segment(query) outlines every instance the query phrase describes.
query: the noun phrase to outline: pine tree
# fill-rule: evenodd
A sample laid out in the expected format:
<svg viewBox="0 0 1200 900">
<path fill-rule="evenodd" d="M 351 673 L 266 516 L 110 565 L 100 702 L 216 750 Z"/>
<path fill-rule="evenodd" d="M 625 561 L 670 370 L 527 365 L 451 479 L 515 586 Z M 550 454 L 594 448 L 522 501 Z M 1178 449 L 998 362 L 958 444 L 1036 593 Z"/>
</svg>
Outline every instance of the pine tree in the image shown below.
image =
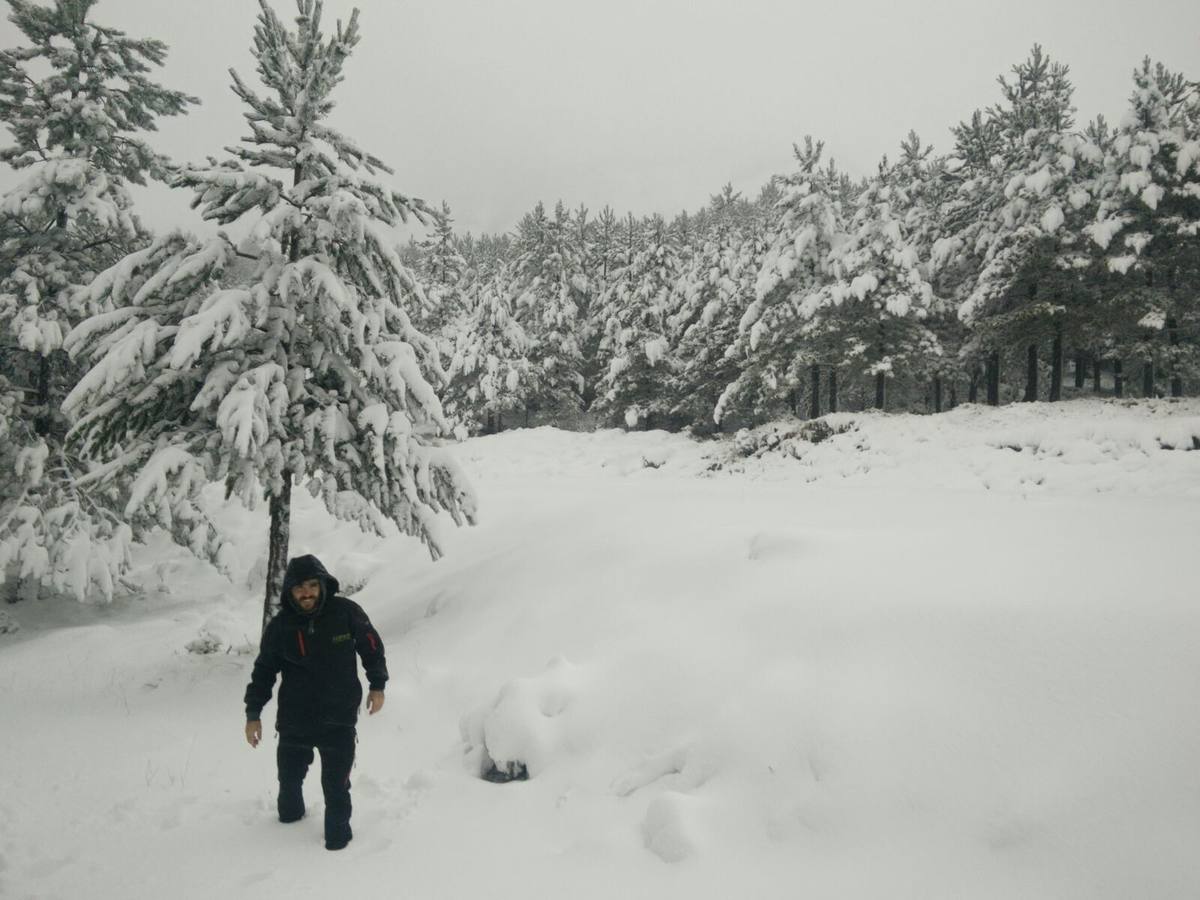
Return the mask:
<svg viewBox="0 0 1200 900">
<path fill-rule="evenodd" d="M 958 311 L 963 321 L 976 330 L 977 347 L 989 358 L 989 402 L 998 402 L 999 351 L 1012 343 L 1025 348 L 1029 363 L 1025 397 L 1037 399 L 1038 345 L 1047 333 L 1055 334 L 1056 365 L 1060 367 L 1065 296 L 1070 280 L 1059 277 L 1064 242 L 1070 243 L 1075 232 L 1069 220 L 1087 205 L 1089 199 L 1076 172 L 1080 161 L 1094 151 L 1073 131 L 1072 87 L 1067 66 L 1052 61 L 1036 44 L 1028 58 L 1012 68 L 1013 81 L 999 77 L 1004 102 L 989 109 L 990 135 L 975 122 L 969 131 L 960 126 L 959 137 L 971 136 L 983 144 L 989 137 L 998 144 L 984 171 L 972 182 L 974 197 L 963 197 L 976 213 L 964 226 L 962 243 L 977 259 L 971 290 Z M 961 148 L 979 164 L 979 147 Z"/>
<path fill-rule="evenodd" d="M 453 230 L 453 222 L 449 205 L 443 201 L 441 211 L 434 220 L 430 234 L 420 245 L 420 279 L 426 301 L 418 322 L 421 330 L 435 339 L 444 357 L 448 358 L 454 349 L 453 326 L 466 312 L 463 293 L 468 264 L 459 250 L 459 241 Z"/>
<path fill-rule="evenodd" d="M 136 39 L 90 20 L 95 0 L 57 0 L 49 8 L 24 0 L 9 0 L 10 18 L 28 44 L 0 52 L 0 117 L 12 135 L 12 144 L 0 150 L 0 160 L 28 174 L 0 200 L 0 407 L 7 411 L 0 460 L 0 584 L 12 579 L 23 582 L 22 593 L 35 595 L 40 589 L 66 592 L 81 600 L 98 595 L 111 600 L 114 582 L 127 564 L 131 531 L 123 516 L 120 485 L 100 490 L 83 482 L 87 463 L 64 446 L 68 423 L 60 405 L 80 374 L 63 351 L 63 337 L 80 319 L 79 291 L 95 273 L 148 239 L 134 216 L 127 186 L 161 174 L 165 161 L 142 140 L 141 133 L 154 130 L 157 117 L 182 113 L 194 99 L 156 84 L 147 74 L 166 59 L 166 45 L 153 39 Z"/>
<path fill-rule="evenodd" d="M 187 495 L 179 485 L 217 479 L 247 505 L 269 500 L 270 528 L 264 623 L 278 601 L 287 558 L 292 484 L 297 480 L 322 499 L 330 513 L 381 534 L 390 523 L 422 540 L 436 559 L 441 552 L 434 515 L 445 510 L 458 522 L 474 518 L 474 499 L 450 456 L 427 439 L 449 430 L 434 387 L 445 380 L 435 344 L 415 328 L 409 311 L 420 307 L 420 287 L 399 259 L 392 229 L 413 217 L 426 222 L 431 214 L 422 202 L 394 192 L 372 176 L 389 169 L 326 123 L 346 61 L 359 39 L 357 11 L 326 40 L 318 0 L 299 0 L 295 29 L 290 31 L 263 0 L 254 39 L 258 74 L 268 93 L 262 96 L 231 72 L 252 133 L 228 160 L 182 168 L 172 182 L 191 191 L 205 218 L 223 225 L 253 219 L 248 236 L 236 246 L 223 234 L 205 241 L 169 234 L 100 275 L 87 292 L 98 313 L 73 331 L 68 342 L 73 354 L 94 364 L 68 401 L 80 415 L 78 437 L 92 452 L 115 456 L 113 464 L 139 468 L 135 507 L 168 520 Z M 243 284 L 222 283 L 243 255 L 254 263 Z"/>
<path fill-rule="evenodd" d="M 777 219 L 757 271 L 753 299 L 739 321 L 737 333 L 726 353 L 743 362 L 739 376 L 727 385 L 717 406 L 720 416 L 729 410 L 760 418 L 783 397 L 792 397 L 792 407 L 807 374 L 814 385 L 820 385 L 820 366 L 835 377 L 832 367 L 837 357 L 830 332 L 822 330 L 822 322 L 815 317 L 820 290 L 837 277 L 835 252 L 845 242 L 842 176 L 832 162 L 822 163 L 823 143 L 806 136 L 803 148 L 797 145 L 793 147 L 798 166 L 795 172 L 779 179 L 779 196 L 775 203 Z M 820 410 L 818 391 L 811 391 L 810 410 L 815 416 Z"/>
<path fill-rule="evenodd" d="M 843 349 L 840 365 L 875 378 L 875 407 L 886 409 L 887 383 L 903 371 L 919 375 L 924 361 L 941 354 L 936 339 L 925 323 L 936 303 L 928 271 L 929 220 L 925 194 L 928 159 L 932 148 L 923 146 L 915 133 L 911 133 L 902 144 L 900 159 L 892 166 L 884 159 L 875 178 L 859 196 L 847 229 L 847 240 L 836 250 L 838 279 L 819 294 L 816 317 L 835 334 Z"/>
<path fill-rule="evenodd" d="M 657 418 L 670 411 L 670 402 L 665 390 L 669 371 L 669 333 L 667 319 L 673 304 L 672 291 L 679 274 L 673 237 L 661 215 L 641 223 L 627 215 L 623 235 L 629 262 L 617 273 L 615 281 L 604 298 L 605 322 L 601 347 L 606 366 L 595 408 L 605 420 L 615 424 L 623 422 L 628 429 L 638 426 L 653 427 Z"/>
<path fill-rule="evenodd" d="M 529 394 L 534 390 L 533 369 L 529 361 L 530 342 L 514 313 L 513 298 L 506 272 L 502 266 L 489 280 L 475 283 L 476 295 L 457 328 L 456 343 L 450 369 L 451 383 L 448 393 L 447 412 L 456 417 L 470 430 L 492 433 L 503 429 L 504 416 L 527 405 Z"/>
<path fill-rule="evenodd" d="M 580 408 L 583 389 L 582 354 L 579 339 L 580 318 L 576 263 L 571 256 L 569 216 L 562 204 L 558 203 L 554 217 L 547 217 L 543 204 L 538 203 L 533 211 L 521 220 L 516 241 L 515 290 L 519 317 L 531 342 L 530 361 L 534 369 L 535 392 L 530 396 L 530 409 L 548 409 L 556 412 Z"/>
<path fill-rule="evenodd" d="M 681 280 L 678 304 L 671 317 L 675 371 L 670 388 L 673 410 L 685 416 L 696 425 L 714 423 L 719 426 L 722 418 L 716 411 L 727 385 L 736 378 L 739 370 L 735 357 L 727 352 L 737 333 L 738 325 L 751 301 L 757 267 L 752 260 L 743 256 L 747 237 L 745 227 L 748 217 L 745 200 L 727 184 L 720 193 L 711 197 L 709 207 L 711 230 Z"/>
<path fill-rule="evenodd" d="M 1127 113 L 1105 146 L 1103 161 L 1089 187 L 1096 198 L 1094 219 L 1083 230 L 1102 255 L 1102 262 L 1110 277 L 1099 286 L 1107 298 L 1104 318 L 1111 341 L 1108 349 L 1116 358 L 1131 356 L 1142 360 L 1145 393 L 1154 394 L 1157 369 L 1168 370 L 1172 397 L 1183 395 L 1183 374 L 1197 372 L 1197 342 L 1180 337 L 1195 334 L 1200 324 L 1200 307 L 1195 298 L 1200 278 L 1200 135 L 1196 128 L 1195 112 L 1200 106 L 1200 88 L 1147 58 L 1133 74 L 1134 88 Z"/>
</svg>

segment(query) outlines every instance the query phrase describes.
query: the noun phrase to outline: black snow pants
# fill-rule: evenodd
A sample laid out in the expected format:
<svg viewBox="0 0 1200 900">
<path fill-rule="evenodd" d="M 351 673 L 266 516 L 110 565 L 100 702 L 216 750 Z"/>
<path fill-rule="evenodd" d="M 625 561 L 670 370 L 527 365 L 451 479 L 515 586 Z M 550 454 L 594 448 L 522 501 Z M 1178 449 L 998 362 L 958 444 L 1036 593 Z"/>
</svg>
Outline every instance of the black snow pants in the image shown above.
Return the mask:
<svg viewBox="0 0 1200 900">
<path fill-rule="evenodd" d="M 350 775 L 355 756 L 356 728 L 349 726 L 336 726 L 314 733 L 280 733 L 277 753 L 279 789 L 278 810 L 281 821 L 295 821 L 304 815 L 302 784 L 309 767 L 314 760 L 314 748 L 321 756 L 321 782 L 325 803 L 325 835 L 327 841 L 348 834 L 351 814 Z"/>
</svg>

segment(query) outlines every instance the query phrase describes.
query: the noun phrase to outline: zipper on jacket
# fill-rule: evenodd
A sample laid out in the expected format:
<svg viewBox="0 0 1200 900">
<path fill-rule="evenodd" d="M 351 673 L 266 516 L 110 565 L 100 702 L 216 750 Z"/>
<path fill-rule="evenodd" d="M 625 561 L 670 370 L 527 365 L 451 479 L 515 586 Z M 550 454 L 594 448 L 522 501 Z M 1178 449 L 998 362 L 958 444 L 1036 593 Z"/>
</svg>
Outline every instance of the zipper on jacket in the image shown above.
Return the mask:
<svg viewBox="0 0 1200 900">
<path fill-rule="evenodd" d="M 302 630 L 297 629 L 297 637 L 300 653 L 302 657 L 306 656 L 307 654 Z"/>
</svg>

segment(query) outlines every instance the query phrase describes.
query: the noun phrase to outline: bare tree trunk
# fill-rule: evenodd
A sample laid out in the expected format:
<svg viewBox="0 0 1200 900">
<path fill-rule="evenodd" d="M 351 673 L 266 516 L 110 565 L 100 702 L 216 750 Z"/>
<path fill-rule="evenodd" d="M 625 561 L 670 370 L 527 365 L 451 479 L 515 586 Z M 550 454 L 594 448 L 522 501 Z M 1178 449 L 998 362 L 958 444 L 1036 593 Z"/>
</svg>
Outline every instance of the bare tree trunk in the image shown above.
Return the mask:
<svg viewBox="0 0 1200 900">
<path fill-rule="evenodd" d="M 982 376 L 980 367 L 977 364 L 971 372 L 968 388 L 968 402 L 974 404 L 978 402 L 978 393 L 979 383 Z"/>
<path fill-rule="evenodd" d="M 999 406 L 1000 382 L 1000 356 L 999 351 L 992 351 L 987 360 L 987 404 L 995 406 Z"/>
<path fill-rule="evenodd" d="M 1032 402 L 1038 400 L 1038 347 L 1036 343 L 1031 343 L 1027 349 L 1027 378 L 1025 392 L 1023 402 Z"/>
<path fill-rule="evenodd" d="M 952 380 L 949 389 L 949 409 L 952 410 L 958 405 L 957 400 L 957 393 L 956 382 Z"/>
<path fill-rule="evenodd" d="M 1049 398 L 1050 402 L 1061 401 L 1064 363 L 1063 338 L 1063 324 L 1056 316 L 1054 323 L 1054 331 L 1051 352 L 1051 378 Z"/>
<path fill-rule="evenodd" d="M 281 597 L 284 577 L 288 560 L 290 536 L 290 506 L 292 482 L 291 471 L 285 470 L 281 475 L 282 485 L 278 494 L 273 494 L 269 500 L 270 523 L 268 557 L 262 626 L 264 633 L 268 623 L 278 610 Z"/>
<path fill-rule="evenodd" d="M 1102 387 L 1102 360 L 1098 355 L 1093 358 L 1093 392 L 1097 394 L 1101 393 Z"/>
<path fill-rule="evenodd" d="M 1150 398 L 1155 396 L 1155 367 L 1152 359 L 1147 359 L 1144 363 L 1142 369 L 1142 392 L 1144 397 Z"/>
<path fill-rule="evenodd" d="M 49 355 L 43 352 L 38 355 L 38 376 L 37 393 L 38 413 L 34 422 L 34 429 L 36 434 L 44 438 L 50 433 L 52 417 L 50 407 L 51 360 Z"/>
<path fill-rule="evenodd" d="M 264 632 L 268 623 L 278 609 L 288 560 L 290 537 L 290 513 L 292 482 L 292 472 L 285 468 L 280 475 L 281 485 L 279 492 L 269 497 L 269 514 L 270 518 L 267 567 L 262 628 Z M 288 258 L 292 264 L 300 259 L 300 232 L 294 228 L 288 235 Z M 303 174 L 302 164 L 297 163 L 293 168 L 293 188 L 301 182 Z M 285 357 L 289 355 L 290 348 L 285 348 Z"/>
<path fill-rule="evenodd" d="M 799 416 L 799 393 L 797 389 L 794 388 L 790 390 L 788 402 L 793 415 L 797 417 Z"/>
<path fill-rule="evenodd" d="M 502 432 L 504 428 L 503 417 L 502 412 L 497 411 L 496 416 L 496 432 L 498 433 Z"/>
<path fill-rule="evenodd" d="M 836 368 L 831 368 L 828 378 L 829 390 L 829 412 L 834 413 L 838 411 L 838 381 Z"/>
<path fill-rule="evenodd" d="M 1183 397 L 1182 379 L 1179 373 L 1178 349 L 1179 341 L 1178 325 L 1176 318 L 1167 318 L 1166 323 L 1170 353 L 1170 369 L 1171 373 L 1170 386 L 1171 397 Z"/>
<path fill-rule="evenodd" d="M 813 364 L 810 369 L 811 388 L 810 389 L 810 410 L 809 417 L 813 419 L 820 417 L 820 369 L 819 365 Z"/>
<path fill-rule="evenodd" d="M 1087 362 L 1087 355 L 1082 350 L 1077 350 L 1075 354 L 1074 363 L 1074 385 L 1077 390 L 1082 390 L 1085 386 Z"/>
<path fill-rule="evenodd" d="M 1113 363 L 1114 383 L 1114 395 L 1117 397 L 1123 397 L 1124 390 L 1123 367 L 1122 359 L 1114 359 Z"/>
<path fill-rule="evenodd" d="M 934 413 L 942 413 L 942 394 L 943 390 L 942 379 L 940 375 L 934 377 L 933 382 Z"/>
<path fill-rule="evenodd" d="M 886 382 L 885 373 L 877 372 L 875 379 L 875 409 L 884 410 L 886 399 Z"/>
</svg>

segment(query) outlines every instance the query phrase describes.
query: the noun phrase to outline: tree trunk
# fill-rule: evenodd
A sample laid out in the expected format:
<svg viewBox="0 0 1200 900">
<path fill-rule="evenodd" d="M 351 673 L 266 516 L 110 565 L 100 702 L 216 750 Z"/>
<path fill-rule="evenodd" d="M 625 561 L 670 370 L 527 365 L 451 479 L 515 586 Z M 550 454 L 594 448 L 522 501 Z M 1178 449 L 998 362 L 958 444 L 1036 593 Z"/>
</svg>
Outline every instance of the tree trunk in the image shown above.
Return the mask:
<svg viewBox="0 0 1200 900">
<path fill-rule="evenodd" d="M 1102 360 L 1097 356 L 1093 358 L 1093 392 L 1097 394 L 1101 393 L 1102 387 Z"/>
<path fill-rule="evenodd" d="M 949 389 L 949 409 L 952 410 L 957 407 L 957 398 L 956 383 L 955 381 L 951 381 Z"/>
<path fill-rule="evenodd" d="M 1076 351 L 1075 355 L 1074 370 L 1074 385 L 1077 390 L 1082 390 L 1085 386 L 1087 357 L 1083 351 Z"/>
<path fill-rule="evenodd" d="M 971 373 L 968 388 L 968 402 L 974 404 L 978 402 L 978 392 L 979 384 L 982 374 L 979 366 L 977 364 Z"/>
<path fill-rule="evenodd" d="M 886 378 L 884 372 L 877 372 L 875 379 L 875 407 L 880 410 L 884 410 L 886 399 Z"/>
<path fill-rule="evenodd" d="M 41 352 L 38 357 L 38 378 L 37 393 L 38 413 L 34 422 L 35 434 L 45 438 L 50 432 L 51 421 L 50 400 L 51 363 L 49 355 Z"/>
<path fill-rule="evenodd" d="M 1177 398 L 1183 396 L 1183 390 L 1182 379 L 1179 373 L 1178 347 L 1179 343 L 1178 325 L 1176 318 L 1167 318 L 1166 325 L 1170 350 L 1170 366 L 1171 376 L 1170 385 L 1171 397 Z"/>
<path fill-rule="evenodd" d="M 645 422 L 644 430 L 647 431 L 653 430 L 653 418 L 654 414 L 648 411 L 646 415 Z"/>
<path fill-rule="evenodd" d="M 1151 398 L 1155 396 L 1155 369 L 1153 360 L 1147 359 L 1144 363 L 1142 369 L 1142 392 L 1144 397 Z"/>
<path fill-rule="evenodd" d="M 495 434 L 495 416 L 493 412 L 488 412 L 486 416 L 485 425 L 485 434 Z"/>
<path fill-rule="evenodd" d="M 813 364 L 810 369 L 811 386 L 810 391 L 810 411 L 809 418 L 814 419 L 820 417 L 820 366 Z"/>
<path fill-rule="evenodd" d="M 942 398 L 943 386 L 941 376 L 934 376 L 933 385 L 934 413 L 942 413 Z"/>
<path fill-rule="evenodd" d="M 527 404 L 524 409 L 524 424 L 527 429 L 530 425 L 530 406 Z"/>
<path fill-rule="evenodd" d="M 829 390 L 829 412 L 834 413 L 838 412 L 838 381 L 836 369 L 831 368 L 828 378 Z"/>
<path fill-rule="evenodd" d="M 1051 379 L 1049 401 L 1054 402 L 1060 401 L 1062 396 L 1062 389 L 1064 362 L 1063 339 L 1063 327 L 1061 321 L 1056 318 L 1054 324 L 1054 334 L 1052 342 Z"/>
<path fill-rule="evenodd" d="M 280 492 L 269 497 L 269 529 L 268 558 L 262 627 L 264 632 L 268 623 L 278 609 L 281 598 L 282 587 L 288 561 L 290 537 L 290 515 L 292 480 L 292 473 L 286 467 L 280 475 L 281 483 Z M 288 258 L 292 264 L 299 260 L 301 251 L 299 228 L 291 230 L 288 236 Z M 301 182 L 303 175 L 302 165 L 298 163 L 293 168 L 293 188 Z M 290 348 L 285 347 L 283 354 L 285 358 L 290 356 Z"/>
<path fill-rule="evenodd" d="M 1123 397 L 1124 386 L 1123 373 L 1123 366 L 1121 358 L 1113 360 L 1114 386 L 1114 395 L 1117 397 Z"/>
<path fill-rule="evenodd" d="M 279 493 L 270 497 L 269 502 L 270 524 L 268 558 L 262 627 L 264 632 L 268 623 L 278 610 L 281 598 L 283 582 L 288 560 L 290 533 L 290 507 L 292 480 L 291 472 L 285 469 L 281 476 L 282 486 Z"/>
<path fill-rule="evenodd" d="M 799 392 L 794 388 L 789 391 L 789 405 L 793 415 L 793 416 L 799 417 Z"/>
<path fill-rule="evenodd" d="M 504 427 L 503 421 L 502 412 L 497 411 L 496 416 L 496 433 L 502 432 Z"/>
<path fill-rule="evenodd" d="M 994 406 L 998 406 L 1000 401 L 1000 356 L 999 351 L 995 351 L 987 358 L 987 403 Z"/>
<path fill-rule="evenodd" d="M 1024 402 L 1038 401 L 1038 347 L 1036 343 L 1031 343 L 1027 349 L 1027 378 L 1025 392 L 1023 399 Z"/>
</svg>

